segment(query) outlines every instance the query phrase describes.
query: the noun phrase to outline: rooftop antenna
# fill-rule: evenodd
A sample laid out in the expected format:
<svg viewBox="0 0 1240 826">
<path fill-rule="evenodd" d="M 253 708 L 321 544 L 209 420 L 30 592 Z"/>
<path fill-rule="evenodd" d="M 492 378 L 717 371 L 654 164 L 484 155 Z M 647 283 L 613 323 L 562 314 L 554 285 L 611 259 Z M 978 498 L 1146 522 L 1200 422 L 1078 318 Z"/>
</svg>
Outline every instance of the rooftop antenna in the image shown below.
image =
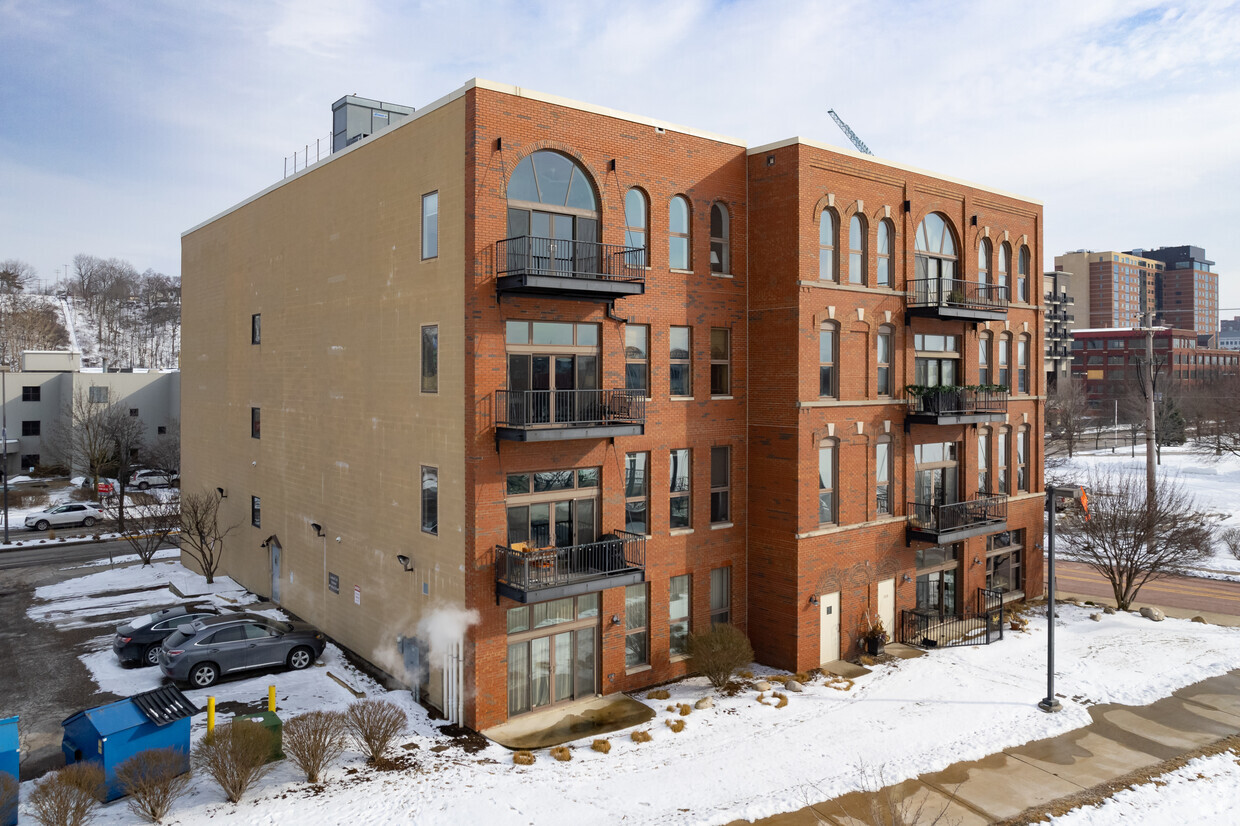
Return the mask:
<svg viewBox="0 0 1240 826">
<path fill-rule="evenodd" d="M 874 155 L 868 147 L 839 116 L 834 109 L 829 109 L 828 112 L 838 126 L 849 139 L 858 151 L 867 155 Z"/>
</svg>

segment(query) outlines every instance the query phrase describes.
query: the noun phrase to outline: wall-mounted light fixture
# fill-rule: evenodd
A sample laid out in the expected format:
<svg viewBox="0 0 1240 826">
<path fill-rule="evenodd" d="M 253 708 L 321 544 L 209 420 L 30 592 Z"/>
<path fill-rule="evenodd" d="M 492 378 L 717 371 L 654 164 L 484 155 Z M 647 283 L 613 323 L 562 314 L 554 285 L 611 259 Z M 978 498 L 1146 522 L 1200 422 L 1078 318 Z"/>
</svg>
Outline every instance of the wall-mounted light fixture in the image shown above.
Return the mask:
<svg viewBox="0 0 1240 826">
<path fill-rule="evenodd" d="M 616 171 L 616 159 L 609 159 L 607 170 L 612 172 Z"/>
<path fill-rule="evenodd" d="M 970 226 L 978 226 L 978 215 L 972 215 L 970 221 Z"/>
<path fill-rule="evenodd" d="M 904 583 L 908 583 L 912 582 L 912 578 L 909 574 L 905 573 L 902 577 Z"/>
<path fill-rule="evenodd" d="M 911 211 L 911 200 L 903 200 L 903 208 L 906 213 Z"/>
<path fill-rule="evenodd" d="M 981 561 L 979 557 L 975 556 L 973 559 L 973 565 L 976 566 L 981 564 Z"/>
<path fill-rule="evenodd" d="M 221 500 L 222 499 L 227 498 L 225 490 L 221 487 L 217 487 L 216 489 Z"/>
<path fill-rule="evenodd" d="M 414 569 L 411 563 L 410 557 L 399 553 L 396 558 L 406 572 L 413 572 Z"/>
<path fill-rule="evenodd" d="M 312 522 L 311 527 L 315 532 L 317 537 L 324 537 L 323 529 L 322 525 Z"/>
<path fill-rule="evenodd" d="M 813 606 L 818 606 L 819 602 L 817 595 L 811 595 L 809 599 L 809 604 Z"/>
<path fill-rule="evenodd" d="M 619 625 L 621 621 L 618 614 L 613 614 L 611 621 L 612 625 Z"/>
<path fill-rule="evenodd" d="M 503 146 L 502 141 L 502 137 L 497 137 L 495 141 L 495 148 L 497 151 L 502 150 Z"/>
</svg>

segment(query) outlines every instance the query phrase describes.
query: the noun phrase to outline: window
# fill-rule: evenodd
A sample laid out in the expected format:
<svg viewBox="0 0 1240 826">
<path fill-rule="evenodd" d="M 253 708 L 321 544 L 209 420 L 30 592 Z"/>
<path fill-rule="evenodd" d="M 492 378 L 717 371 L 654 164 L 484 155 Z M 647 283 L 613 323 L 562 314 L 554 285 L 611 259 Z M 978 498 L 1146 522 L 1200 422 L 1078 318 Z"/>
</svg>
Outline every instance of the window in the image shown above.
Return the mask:
<svg viewBox="0 0 1240 826">
<path fill-rule="evenodd" d="M 1006 334 L 1000 336 L 999 340 L 998 357 L 998 384 L 1010 390 L 1011 389 L 1010 364 L 1011 338 Z"/>
<path fill-rule="evenodd" d="M 957 385 L 961 376 L 959 350 L 961 337 L 953 335 L 938 335 L 916 334 L 914 338 L 915 360 L 915 384 L 933 387 Z"/>
<path fill-rule="evenodd" d="M 984 285 L 988 284 L 990 276 L 991 246 L 988 239 L 983 238 L 979 243 L 978 254 L 978 273 L 977 280 L 980 285 Z"/>
<path fill-rule="evenodd" d="M 997 493 L 1006 495 L 1010 493 L 1008 471 L 1009 432 L 1006 428 L 1000 430 L 998 434 L 996 457 L 996 469 Z"/>
<path fill-rule="evenodd" d="M 990 447 L 991 433 L 988 428 L 978 428 L 978 445 L 977 468 L 978 474 L 977 489 L 978 493 L 990 493 Z"/>
<path fill-rule="evenodd" d="M 820 329 L 819 354 L 819 397 L 836 397 L 838 392 L 837 375 L 836 367 L 837 363 L 838 335 L 834 324 L 824 324 Z"/>
<path fill-rule="evenodd" d="M 260 439 L 261 424 L 260 407 L 251 407 L 251 437 L 254 439 Z"/>
<path fill-rule="evenodd" d="M 957 262 L 954 236 L 946 219 L 940 213 L 929 213 L 918 227 L 915 239 L 915 270 L 914 297 L 921 303 L 938 303 L 946 300 L 956 289 L 954 283 Z"/>
<path fill-rule="evenodd" d="M 879 222 L 877 233 L 877 286 L 888 287 L 892 286 L 892 267 L 894 230 L 889 220 L 883 220 Z"/>
<path fill-rule="evenodd" d="M 648 359 L 649 349 L 648 345 L 649 329 L 647 325 L 627 324 L 625 330 L 625 386 L 627 390 L 639 391 L 645 396 L 649 394 L 649 368 Z"/>
<path fill-rule="evenodd" d="M 260 498 L 256 496 L 251 496 L 251 524 L 255 527 L 261 527 L 261 502 Z"/>
<path fill-rule="evenodd" d="M 563 548 L 594 543 L 598 538 L 601 469 L 597 467 L 510 473 L 506 478 L 507 540 L 511 548 L 523 543 L 529 548 Z"/>
<path fill-rule="evenodd" d="M 686 656 L 688 652 L 688 638 L 691 628 L 690 620 L 691 614 L 691 574 L 671 577 L 669 592 L 669 631 L 670 643 L 669 648 L 671 656 L 676 657 Z"/>
<path fill-rule="evenodd" d="M 600 388 L 599 364 L 601 353 L 599 344 L 600 328 L 598 324 L 509 320 L 505 324 L 508 376 L 507 405 L 501 404 L 500 414 L 506 416 L 509 425 L 520 424 L 524 426 L 571 422 L 590 415 L 596 406 L 590 399 L 598 397 L 594 392 Z"/>
<path fill-rule="evenodd" d="M 978 381 L 980 385 L 990 385 L 991 373 L 990 367 L 992 343 L 991 334 L 982 332 L 979 336 L 979 349 L 978 353 L 979 375 Z"/>
<path fill-rule="evenodd" d="M 1024 530 L 1013 530 L 987 536 L 986 588 L 1000 591 L 1004 593 L 1022 590 L 1022 558 Z"/>
<path fill-rule="evenodd" d="M 924 527 L 949 526 L 953 521 L 950 515 L 946 516 L 947 522 L 940 523 L 941 506 L 959 501 L 958 466 L 959 444 L 955 442 L 934 442 L 914 445 L 914 507 L 913 523 Z"/>
<path fill-rule="evenodd" d="M 648 204 L 644 193 L 637 189 L 630 189 L 625 196 L 625 246 L 638 251 L 630 254 L 628 263 L 632 266 L 648 266 L 649 259 L 648 238 Z"/>
<path fill-rule="evenodd" d="M 728 210 L 722 203 L 714 203 L 711 208 L 710 251 L 710 260 L 711 272 L 718 273 L 730 273 L 730 225 Z"/>
<path fill-rule="evenodd" d="M 672 198 L 669 207 L 669 268 L 673 269 L 686 270 L 690 269 L 691 259 L 690 210 L 687 198 L 678 195 Z"/>
<path fill-rule="evenodd" d="M 625 590 L 625 661 L 626 669 L 641 666 L 649 663 L 648 592 L 647 583 L 628 585 Z"/>
<path fill-rule="evenodd" d="M 864 220 L 858 213 L 850 218 L 849 241 L 849 283 L 860 284 L 865 283 L 866 267 L 866 228 Z"/>
<path fill-rule="evenodd" d="M 711 514 L 710 518 L 712 523 L 726 523 L 730 521 L 730 500 L 729 496 L 730 480 L 730 448 L 726 446 L 712 446 L 711 451 Z"/>
<path fill-rule="evenodd" d="M 1017 490 L 1021 492 L 1028 492 L 1029 488 L 1028 448 L 1029 434 L 1029 427 L 1022 427 L 1016 431 L 1016 472 Z"/>
<path fill-rule="evenodd" d="M 711 394 L 725 396 L 731 392 L 730 381 L 730 328 L 711 328 Z"/>
<path fill-rule="evenodd" d="M 421 466 L 421 478 L 422 482 L 421 499 L 421 530 L 427 533 L 437 535 L 438 531 L 438 488 L 437 467 Z"/>
<path fill-rule="evenodd" d="M 40 454 L 22 454 L 20 460 L 21 467 L 32 469 L 40 465 Z"/>
<path fill-rule="evenodd" d="M 691 470 L 689 449 L 675 449 L 670 452 L 669 529 L 691 528 Z"/>
<path fill-rule="evenodd" d="M 819 524 L 827 524 L 834 523 L 837 518 L 835 502 L 835 487 L 836 465 L 835 447 L 833 443 L 823 443 L 819 449 L 819 479 L 818 520 Z"/>
<path fill-rule="evenodd" d="M 90 386 L 88 389 L 88 399 L 90 403 L 108 403 L 109 397 L 109 388 L 105 386 Z"/>
<path fill-rule="evenodd" d="M 1026 335 L 1021 335 L 1017 342 L 1017 392 L 1026 395 L 1029 391 L 1029 337 Z"/>
<path fill-rule="evenodd" d="M 131 418 L 135 418 L 139 417 L 139 408 L 129 408 L 129 415 Z"/>
<path fill-rule="evenodd" d="M 892 462 L 891 447 L 891 441 L 889 437 L 881 437 L 876 444 L 875 467 L 876 495 L 876 514 L 892 514 L 891 491 Z"/>
<path fill-rule="evenodd" d="M 833 211 L 828 208 L 821 213 L 819 231 L 819 281 L 835 281 L 837 276 L 836 253 L 838 230 L 837 220 Z"/>
<path fill-rule="evenodd" d="M 589 175 L 571 158 L 551 150 L 539 150 L 522 159 L 514 170 L 508 184 L 507 238 L 516 239 L 507 245 L 508 261 L 503 264 L 511 269 L 528 268 L 543 274 L 601 274 L 597 199 Z"/>
<path fill-rule="evenodd" d="M 1030 254 L 1027 247 L 1022 246 L 1019 251 L 1016 290 L 1016 300 L 1023 302 L 1028 302 L 1028 289 L 1030 265 Z"/>
<path fill-rule="evenodd" d="M 157 426 L 157 435 L 166 435 L 167 431 L 167 426 Z"/>
<path fill-rule="evenodd" d="M 41 423 L 38 419 L 31 421 L 22 421 L 22 436 L 24 437 L 39 436 L 41 431 Z"/>
<path fill-rule="evenodd" d="M 261 344 L 261 314 L 253 314 L 251 317 L 251 344 Z"/>
<path fill-rule="evenodd" d="M 915 551 L 915 565 L 917 570 L 916 589 L 916 607 L 923 612 L 930 612 L 948 616 L 956 614 L 959 568 L 960 546 L 956 544 L 949 547 L 933 547 Z"/>
<path fill-rule="evenodd" d="M 688 397 L 692 396 L 691 368 L 691 328 L 674 326 L 669 329 L 669 370 L 670 396 Z"/>
<path fill-rule="evenodd" d="M 723 567 L 710 570 L 710 614 L 711 626 L 730 623 L 731 571 L 730 567 Z"/>
<path fill-rule="evenodd" d="M 435 258 L 438 254 L 438 192 L 433 192 L 422 196 L 422 247 L 421 258 L 426 259 Z"/>
<path fill-rule="evenodd" d="M 41 386 L 23 386 L 22 391 L 22 402 L 37 402 L 41 400 Z"/>
<path fill-rule="evenodd" d="M 1010 268 L 1011 252 L 1010 246 L 1005 242 L 1000 245 L 997 264 L 996 283 L 998 289 L 996 297 L 1000 299 L 1006 299 L 1008 296 L 1008 276 Z"/>
<path fill-rule="evenodd" d="M 428 325 L 421 328 L 421 392 L 428 393 L 437 393 L 438 387 L 438 325 Z"/>
<path fill-rule="evenodd" d="M 893 345 L 893 334 L 890 327 L 879 327 L 876 344 L 877 380 L 877 392 L 879 396 L 892 396 L 891 362 Z"/>
<path fill-rule="evenodd" d="M 651 533 L 648 519 L 649 503 L 648 474 L 649 454 L 644 452 L 626 454 L 625 473 L 625 530 L 632 533 L 643 535 Z"/>
</svg>

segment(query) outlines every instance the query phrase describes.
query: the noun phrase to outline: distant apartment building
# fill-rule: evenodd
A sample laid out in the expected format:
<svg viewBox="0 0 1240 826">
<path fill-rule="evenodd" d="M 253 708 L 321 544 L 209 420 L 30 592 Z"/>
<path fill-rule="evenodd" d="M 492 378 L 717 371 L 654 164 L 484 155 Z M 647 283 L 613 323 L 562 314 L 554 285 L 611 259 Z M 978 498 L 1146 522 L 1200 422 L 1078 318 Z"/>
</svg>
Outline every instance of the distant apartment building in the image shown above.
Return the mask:
<svg viewBox="0 0 1240 826">
<path fill-rule="evenodd" d="M 1162 269 L 1163 263 L 1127 252 L 1078 250 L 1055 257 L 1055 271 L 1067 274 L 1067 281 L 1059 281 L 1075 299 L 1076 321 L 1068 327 L 1105 328 L 1140 325 L 1143 312 L 1156 311 L 1156 293 L 1157 275 Z"/>
<path fill-rule="evenodd" d="M 1044 273 L 1042 286 L 1045 309 L 1044 322 L 1046 379 L 1048 392 L 1056 388 L 1060 380 L 1066 379 L 1071 375 L 1072 353 L 1072 333 L 1071 326 L 1075 321 L 1075 300 L 1070 290 L 1070 276 L 1063 272 Z"/>
<path fill-rule="evenodd" d="M 1215 262 L 1207 259 L 1201 247 L 1187 245 L 1147 250 L 1133 250 L 1147 259 L 1156 261 L 1163 266 L 1157 271 L 1156 305 L 1163 324 L 1177 329 L 1190 330 L 1200 338 L 1213 337 L 1218 331 L 1218 275 L 1214 270 Z"/>
<path fill-rule="evenodd" d="M 1240 350 L 1240 316 L 1227 320 L 1221 320 L 1219 334 L 1218 345 L 1219 349 Z"/>
<path fill-rule="evenodd" d="M 1105 403 L 1122 398 L 1139 382 L 1147 354 L 1147 331 L 1128 327 L 1104 329 L 1083 329 L 1073 331 L 1073 375 L 1083 379 L 1091 407 L 1106 411 Z M 1165 383 L 1162 387 L 1191 385 L 1240 375 L 1240 355 L 1233 351 L 1199 347 L 1197 337 L 1192 331 L 1157 326 L 1153 331 L 1154 367 Z"/>
</svg>

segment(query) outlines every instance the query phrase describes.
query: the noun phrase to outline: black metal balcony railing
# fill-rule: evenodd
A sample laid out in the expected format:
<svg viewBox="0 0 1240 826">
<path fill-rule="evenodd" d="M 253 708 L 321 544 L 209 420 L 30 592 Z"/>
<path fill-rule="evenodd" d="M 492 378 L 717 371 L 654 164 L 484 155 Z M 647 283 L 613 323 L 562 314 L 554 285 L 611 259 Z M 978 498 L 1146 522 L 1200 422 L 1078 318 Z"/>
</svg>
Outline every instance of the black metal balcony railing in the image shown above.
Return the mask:
<svg viewBox="0 0 1240 826">
<path fill-rule="evenodd" d="M 907 302 L 910 309 L 935 309 L 953 317 L 964 317 L 970 313 L 1005 314 L 1010 301 L 1009 286 L 1003 285 L 985 284 L 963 279 L 917 279 L 912 282 L 912 293 Z"/>
<path fill-rule="evenodd" d="M 978 420 L 986 420 L 993 417 L 1001 418 L 1007 411 L 1009 394 L 1007 390 L 980 389 L 972 387 L 936 387 L 908 389 L 907 393 L 910 407 L 909 415 L 915 417 L 954 420 L 948 423 L 967 423 L 959 421 L 963 417 L 982 417 Z"/>
<path fill-rule="evenodd" d="M 524 431 L 538 429 L 640 427 L 645 421 L 645 399 L 642 392 L 623 389 L 586 389 L 582 390 L 496 390 L 496 427 Z"/>
<path fill-rule="evenodd" d="M 909 502 L 910 529 L 919 534 L 925 534 L 934 541 L 961 538 L 991 530 L 993 526 L 1005 524 L 1007 519 L 1007 496 L 1003 494 L 979 493 L 973 499 L 945 504 L 918 502 Z"/>
<path fill-rule="evenodd" d="M 996 590 L 978 588 L 976 610 L 952 614 L 945 614 L 933 609 L 922 608 L 902 611 L 898 638 L 900 642 L 926 648 L 968 646 L 1001 641 L 1004 635 L 1002 619 L 1002 593 Z"/>
<path fill-rule="evenodd" d="M 501 291 L 600 294 L 604 296 L 638 294 L 643 293 L 646 271 L 646 253 L 644 249 L 581 240 L 518 236 L 497 242 L 495 256 L 498 286 Z"/>
<path fill-rule="evenodd" d="M 497 545 L 495 549 L 495 570 L 497 594 L 525 603 L 534 594 L 539 601 L 571 594 L 585 593 L 644 581 L 646 538 L 642 535 L 618 530 L 591 543 L 562 547 L 523 549 Z"/>
</svg>

